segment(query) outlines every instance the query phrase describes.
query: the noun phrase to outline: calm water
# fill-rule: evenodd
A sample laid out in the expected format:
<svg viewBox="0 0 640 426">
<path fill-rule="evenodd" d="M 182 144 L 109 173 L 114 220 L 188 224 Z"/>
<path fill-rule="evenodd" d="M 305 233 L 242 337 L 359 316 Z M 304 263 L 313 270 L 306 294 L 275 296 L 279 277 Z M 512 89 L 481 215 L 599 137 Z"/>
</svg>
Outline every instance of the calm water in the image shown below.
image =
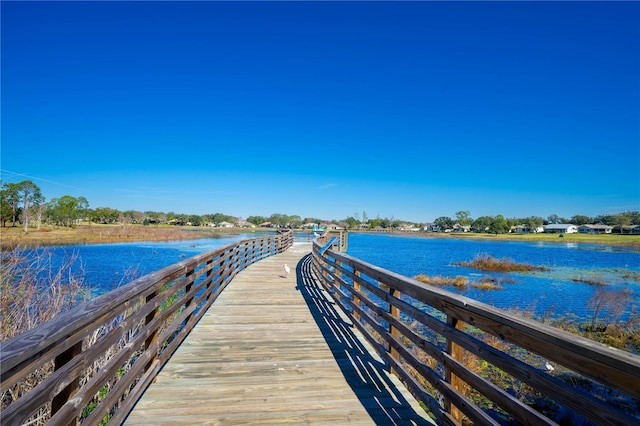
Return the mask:
<svg viewBox="0 0 640 426">
<path fill-rule="evenodd" d="M 573 282 L 575 278 L 603 279 L 607 284 L 607 288 L 628 290 L 632 297 L 629 309 L 635 304 L 640 308 L 640 251 L 627 248 L 585 244 L 528 243 L 504 241 L 490 242 L 448 238 L 424 238 L 392 235 L 349 234 L 348 254 L 411 278 L 419 274 L 468 277 L 471 282 L 476 281 L 485 276 L 511 279 L 514 283 L 503 283 L 503 290 L 482 290 L 469 287 L 462 291 L 450 286 L 444 288 L 504 309 L 533 309 L 540 314 L 551 311 L 558 315 L 574 314 L 584 316 L 586 303 L 598 287 L 590 284 Z M 485 272 L 455 265 L 455 262 L 471 261 L 478 253 L 487 253 L 496 258 L 506 257 L 518 262 L 548 267 L 550 271 L 540 272 L 499 274 Z"/>
<path fill-rule="evenodd" d="M 77 257 L 73 270 L 84 275 L 84 283 L 93 289 L 93 293 L 98 295 L 146 274 L 178 262 L 184 259 L 240 240 L 259 237 L 266 234 L 252 233 L 234 235 L 225 235 L 218 238 L 209 238 L 193 240 L 161 242 L 145 242 L 66 246 L 62 247 L 51 247 L 44 249 L 52 253 L 52 262 L 54 266 L 60 264 L 62 258 L 73 256 Z"/>
<path fill-rule="evenodd" d="M 468 277 L 472 281 L 478 281 L 482 276 L 507 277 L 515 282 L 503 284 L 504 290 L 482 290 L 470 288 L 461 291 L 453 287 L 444 288 L 501 308 L 535 309 L 540 314 L 552 309 L 558 314 L 584 315 L 586 302 L 596 290 L 597 286 L 572 282 L 572 278 L 603 278 L 611 289 L 628 289 L 632 295 L 632 302 L 640 307 L 640 250 L 593 245 L 477 241 L 448 238 L 425 238 L 378 234 L 374 235 L 353 233 L 349 235 L 348 254 L 389 270 L 411 277 L 419 274 Z M 100 294 L 140 276 L 180 261 L 185 258 L 244 239 L 258 237 L 257 232 L 216 238 L 185 241 L 132 243 L 70 246 L 51 248 L 54 261 L 73 254 L 77 255 L 76 270 L 82 269 L 86 284 L 94 289 L 94 294 Z M 493 274 L 453 265 L 454 262 L 471 261 L 478 253 L 487 253 L 497 258 L 508 257 L 515 261 L 548 267 L 549 272 Z M 296 234 L 296 241 L 307 242 L 307 233 Z"/>
</svg>

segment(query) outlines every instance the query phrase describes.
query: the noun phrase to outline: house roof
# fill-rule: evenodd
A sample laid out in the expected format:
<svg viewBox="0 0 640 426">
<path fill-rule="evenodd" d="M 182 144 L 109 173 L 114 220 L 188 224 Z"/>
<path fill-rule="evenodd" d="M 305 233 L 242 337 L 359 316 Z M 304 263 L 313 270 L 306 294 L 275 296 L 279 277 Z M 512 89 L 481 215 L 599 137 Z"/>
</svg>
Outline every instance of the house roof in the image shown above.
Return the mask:
<svg viewBox="0 0 640 426">
<path fill-rule="evenodd" d="M 599 229 L 612 229 L 613 227 L 608 225 L 600 224 L 587 224 L 580 226 L 580 228 Z"/>
<path fill-rule="evenodd" d="M 574 227 L 577 225 L 571 224 L 550 224 L 543 226 L 547 229 L 566 229 L 570 227 Z"/>
</svg>

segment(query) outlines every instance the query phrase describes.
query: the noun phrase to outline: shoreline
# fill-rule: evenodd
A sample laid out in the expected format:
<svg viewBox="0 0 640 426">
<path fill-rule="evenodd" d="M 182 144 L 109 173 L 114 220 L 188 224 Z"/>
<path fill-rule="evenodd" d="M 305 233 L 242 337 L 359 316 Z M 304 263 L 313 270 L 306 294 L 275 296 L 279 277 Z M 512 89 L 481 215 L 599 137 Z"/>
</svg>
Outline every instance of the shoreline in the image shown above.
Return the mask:
<svg viewBox="0 0 640 426">
<path fill-rule="evenodd" d="M 21 227 L 12 227 L 0 228 L 0 246 L 3 250 L 22 246 L 31 247 L 115 243 L 149 241 L 171 241 L 220 237 L 230 235 L 275 232 L 274 228 L 215 228 L 135 225 L 79 225 L 75 228 L 57 227 L 44 227 L 39 230 L 32 230 L 25 234 Z M 582 244 L 592 244 L 630 248 L 640 250 L 640 235 L 596 234 L 560 234 L 497 234 L 412 232 L 392 231 L 367 231 L 357 230 L 348 232 L 355 233 L 407 236 L 419 238 L 446 238 L 497 241 L 541 242 L 563 244 L 571 243 Z M 293 231 L 302 232 L 310 232 L 302 229 Z"/>
<path fill-rule="evenodd" d="M 420 238 L 444 238 L 495 241 L 536 242 L 540 242 L 556 244 L 565 244 L 569 243 L 582 244 L 591 244 L 607 246 L 626 247 L 640 250 L 640 235 L 600 234 L 563 234 L 562 238 L 559 234 L 548 233 L 528 234 L 507 234 L 463 233 L 462 232 L 454 233 L 418 232 L 354 231 L 352 233 L 383 234 L 391 235 L 414 236 Z"/>
</svg>

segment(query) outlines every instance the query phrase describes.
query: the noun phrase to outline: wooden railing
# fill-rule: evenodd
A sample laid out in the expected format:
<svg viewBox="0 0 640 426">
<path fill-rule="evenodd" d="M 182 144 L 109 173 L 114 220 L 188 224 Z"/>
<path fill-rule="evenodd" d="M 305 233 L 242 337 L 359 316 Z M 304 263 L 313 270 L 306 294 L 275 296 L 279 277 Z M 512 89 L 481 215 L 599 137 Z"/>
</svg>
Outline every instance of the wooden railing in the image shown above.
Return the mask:
<svg viewBox="0 0 640 426">
<path fill-rule="evenodd" d="M 585 419 L 600 425 L 640 425 L 640 357 L 598 343 L 383 269 L 343 253 L 329 249 L 321 255 L 324 241 L 316 240 L 313 245 L 313 271 L 363 334 L 383 358 L 389 367 L 430 410 L 438 424 L 525 424 L 584 424 Z"/>
<path fill-rule="evenodd" d="M 107 420 L 116 424 L 121 424 L 141 394 L 209 307 L 238 272 L 255 262 L 283 251 L 293 244 L 293 231 L 271 236 L 245 240 L 188 259 L 142 277 L 63 314 L 27 332 L 1 343 L 0 349 L 1 389 L 4 407 L 0 415 L 1 425 L 34 424 L 98 424 Z"/>
</svg>

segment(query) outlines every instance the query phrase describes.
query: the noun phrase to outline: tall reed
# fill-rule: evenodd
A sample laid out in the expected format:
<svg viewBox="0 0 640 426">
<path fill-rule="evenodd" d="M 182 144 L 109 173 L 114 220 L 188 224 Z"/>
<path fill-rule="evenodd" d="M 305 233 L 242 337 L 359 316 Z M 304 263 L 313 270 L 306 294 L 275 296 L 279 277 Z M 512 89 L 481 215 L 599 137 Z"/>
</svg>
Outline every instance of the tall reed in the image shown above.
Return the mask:
<svg viewBox="0 0 640 426">
<path fill-rule="evenodd" d="M 75 267 L 79 262 L 77 254 L 73 252 L 58 264 L 49 250 L 32 250 L 22 247 L 3 251 L 0 256 L 0 341 L 4 341 L 27 331 L 32 328 L 53 318 L 60 313 L 70 309 L 78 303 L 87 299 L 90 295 L 89 289 L 84 283 L 84 272 L 81 267 Z M 46 367 L 39 370 L 0 395 L 2 408 L 7 407 L 10 403 L 28 392 L 50 374 L 54 367 L 50 362 Z M 48 416 L 48 408 L 44 407 L 30 419 L 29 424 L 44 424 Z"/>
</svg>

